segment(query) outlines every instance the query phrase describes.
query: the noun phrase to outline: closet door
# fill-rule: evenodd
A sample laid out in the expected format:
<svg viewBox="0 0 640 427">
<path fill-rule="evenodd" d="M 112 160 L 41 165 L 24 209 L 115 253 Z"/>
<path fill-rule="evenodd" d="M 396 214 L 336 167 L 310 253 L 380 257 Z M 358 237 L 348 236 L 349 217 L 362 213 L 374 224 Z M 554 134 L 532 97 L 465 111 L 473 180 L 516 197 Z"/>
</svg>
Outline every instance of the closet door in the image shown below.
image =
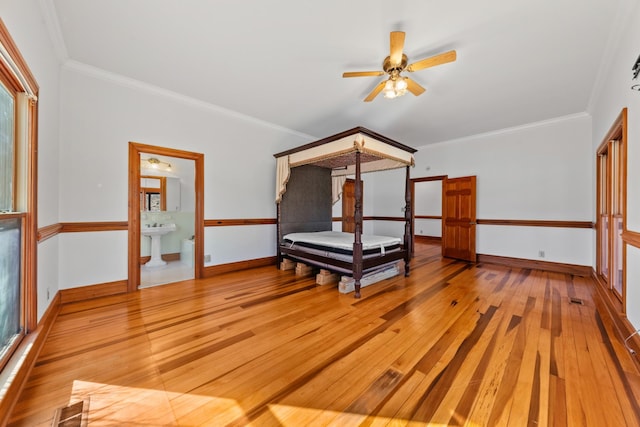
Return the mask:
<svg viewBox="0 0 640 427">
<path fill-rule="evenodd" d="M 443 183 L 442 210 L 442 253 L 444 257 L 456 258 L 476 262 L 476 176 L 469 176 L 452 179 L 445 179 Z"/>
</svg>

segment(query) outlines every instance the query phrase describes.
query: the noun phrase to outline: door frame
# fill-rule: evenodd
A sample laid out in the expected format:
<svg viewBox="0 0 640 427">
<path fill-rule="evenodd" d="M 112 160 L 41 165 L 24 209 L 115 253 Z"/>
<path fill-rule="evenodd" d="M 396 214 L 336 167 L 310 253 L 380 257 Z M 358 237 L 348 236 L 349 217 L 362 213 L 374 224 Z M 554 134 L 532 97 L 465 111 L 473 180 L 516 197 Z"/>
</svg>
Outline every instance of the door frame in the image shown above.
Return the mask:
<svg viewBox="0 0 640 427">
<path fill-rule="evenodd" d="M 194 231 L 195 235 L 194 256 L 194 277 L 198 279 L 203 277 L 204 265 L 204 154 L 169 148 L 149 145 L 136 142 L 129 142 L 128 200 L 128 271 L 127 292 L 136 292 L 140 283 L 140 195 L 140 169 L 141 153 L 151 154 L 194 160 L 195 164 L 195 212 Z"/>
<path fill-rule="evenodd" d="M 627 149 L 628 145 L 627 132 L 627 108 L 624 107 L 601 142 L 596 151 L 596 221 L 595 225 L 596 243 L 596 261 L 595 276 L 600 286 L 605 290 L 607 298 L 619 313 L 626 314 L 626 294 L 627 286 L 626 273 L 627 269 L 626 262 L 626 244 L 623 239 L 621 256 L 622 266 L 622 291 L 620 295 L 616 290 L 613 279 L 615 265 L 613 241 L 611 237 L 616 230 L 614 230 L 614 222 L 609 218 L 609 242 L 602 242 L 601 234 L 602 224 L 600 209 L 603 202 L 601 193 L 600 184 L 602 178 L 599 163 L 599 157 L 610 148 L 609 141 L 620 139 L 621 143 L 621 180 L 617 189 L 622 206 L 622 233 L 627 232 Z M 607 244 L 608 256 L 608 274 L 605 282 L 602 273 L 601 252 L 603 244 Z M 606 178 L 608 191 L 612 191 L 611 184 L 611 170 L 610 165 L 607 169 L 608 176 Z M 610 208 L 608 216 L 613 216 Z"/>
</svg>

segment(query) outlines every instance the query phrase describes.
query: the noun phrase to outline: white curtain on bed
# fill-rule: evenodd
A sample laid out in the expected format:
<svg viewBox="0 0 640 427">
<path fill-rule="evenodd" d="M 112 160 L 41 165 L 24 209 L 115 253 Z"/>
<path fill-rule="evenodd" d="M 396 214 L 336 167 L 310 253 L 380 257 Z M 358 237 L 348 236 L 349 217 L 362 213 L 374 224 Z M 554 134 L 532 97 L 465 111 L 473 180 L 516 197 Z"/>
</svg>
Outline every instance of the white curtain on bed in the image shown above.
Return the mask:
<svg viewBox="0 0 640 427">
<path fill-rule="evenodd" d="M 332 176 L 332 204 L 334 204 L 340 200 L 341 195 L 343 191 L 344 184 L 348 176 L 344 175 L 342 176 Z"/>
<path fill-rule="evenodd" d="M 276 180 L 276 203 L 280 203 L 282 196 L 286 190 L 286 185 L 290 177 L 289 158 L 288 156 L 284 156 L 276 159 L 277 163 Z"/>
</svg>

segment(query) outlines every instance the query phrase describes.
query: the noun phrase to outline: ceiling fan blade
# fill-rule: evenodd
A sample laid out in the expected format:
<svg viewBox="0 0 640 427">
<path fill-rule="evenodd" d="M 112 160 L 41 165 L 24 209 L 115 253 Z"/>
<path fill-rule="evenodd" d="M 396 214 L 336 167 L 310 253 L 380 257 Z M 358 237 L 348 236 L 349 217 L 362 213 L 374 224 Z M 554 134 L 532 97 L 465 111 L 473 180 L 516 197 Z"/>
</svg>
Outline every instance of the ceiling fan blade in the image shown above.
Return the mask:
<svg viewBox="0 0 640 427">
<path fill-rule="evenodd" d="M 382 90 L 386 84 L 386 80 L 380 82 L 374 89 L 364 100 L 364 102 L 369 102 L 373 100 Z"/>
<path fill-rule="evenodd" d="M 455 49 L 447 52 L 440 54 L 418 61 L 407 66 L 406 71 L 412 72 L 417 71 L 422 69 L 439 65 L 455 61 L 457 56 Z"/>
<path fill-rule="evenodd" d="M 410 78 L 406 77 L 405 76 L 405 80 L 407 84 L 407 90 L 411 92 L 413 95 L 417 96 L 422 94 L 425 90 L 426 89 Z"/>
<path fill-rule="evenodd" d="M 343 78 L 354 77 L 376 76 L 380 76 L 386 74 L 382 71 L 366 71 L 364 72 L 344 72 L 343 74 Z"/>
<path fill-rule="evenodd" d="M 394 31 L 390 33 L 390 62 L 395 65 L 401 63 L 402 59 L 404 42 L 405 40 L 405 33 L 400 31 Z"/>
</svg>

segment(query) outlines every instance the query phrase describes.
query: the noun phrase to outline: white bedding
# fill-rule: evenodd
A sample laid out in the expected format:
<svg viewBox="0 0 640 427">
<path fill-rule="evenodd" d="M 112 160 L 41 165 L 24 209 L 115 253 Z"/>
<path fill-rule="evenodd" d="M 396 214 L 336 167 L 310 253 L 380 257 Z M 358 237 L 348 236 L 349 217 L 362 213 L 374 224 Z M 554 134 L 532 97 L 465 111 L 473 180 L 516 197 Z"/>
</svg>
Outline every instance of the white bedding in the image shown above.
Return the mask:
<svg viewBox="0 0 640 427">
<path fill-rule="evenodd" d="M 306 253 L 318 255 L 328 258 L 348 262 L 353 262 L 353 256 L 351 251 L 349 254 L 336 252 L 330 250 L 301 246 L 295 243 L 292 244 L 287 244 L 288 248 L 302 251 Z M 371 254 L 363 254 L 363 259 L 375 258 L 386 254 L 401 251 L 400 247 L 396 246 L 392 249 L 388 249 L 378 252 Z"/>
<path fill-rule="evenodd" d="M 284 236 L 284 239 L 294 243 L 299 242 L 307 243 L 351 251 L 353 250 L 354 234 L 350 233 L 333 231 L 324 231 L 320 232 L 291 233 Z M 362 235 L 361 239 L 363 246 L 363 250 L 374 249 L 380 249 L 384 255 L 385 247 L 402 243 L 401 239 L 396 237 L 369 235 Z"/>
</svg>

